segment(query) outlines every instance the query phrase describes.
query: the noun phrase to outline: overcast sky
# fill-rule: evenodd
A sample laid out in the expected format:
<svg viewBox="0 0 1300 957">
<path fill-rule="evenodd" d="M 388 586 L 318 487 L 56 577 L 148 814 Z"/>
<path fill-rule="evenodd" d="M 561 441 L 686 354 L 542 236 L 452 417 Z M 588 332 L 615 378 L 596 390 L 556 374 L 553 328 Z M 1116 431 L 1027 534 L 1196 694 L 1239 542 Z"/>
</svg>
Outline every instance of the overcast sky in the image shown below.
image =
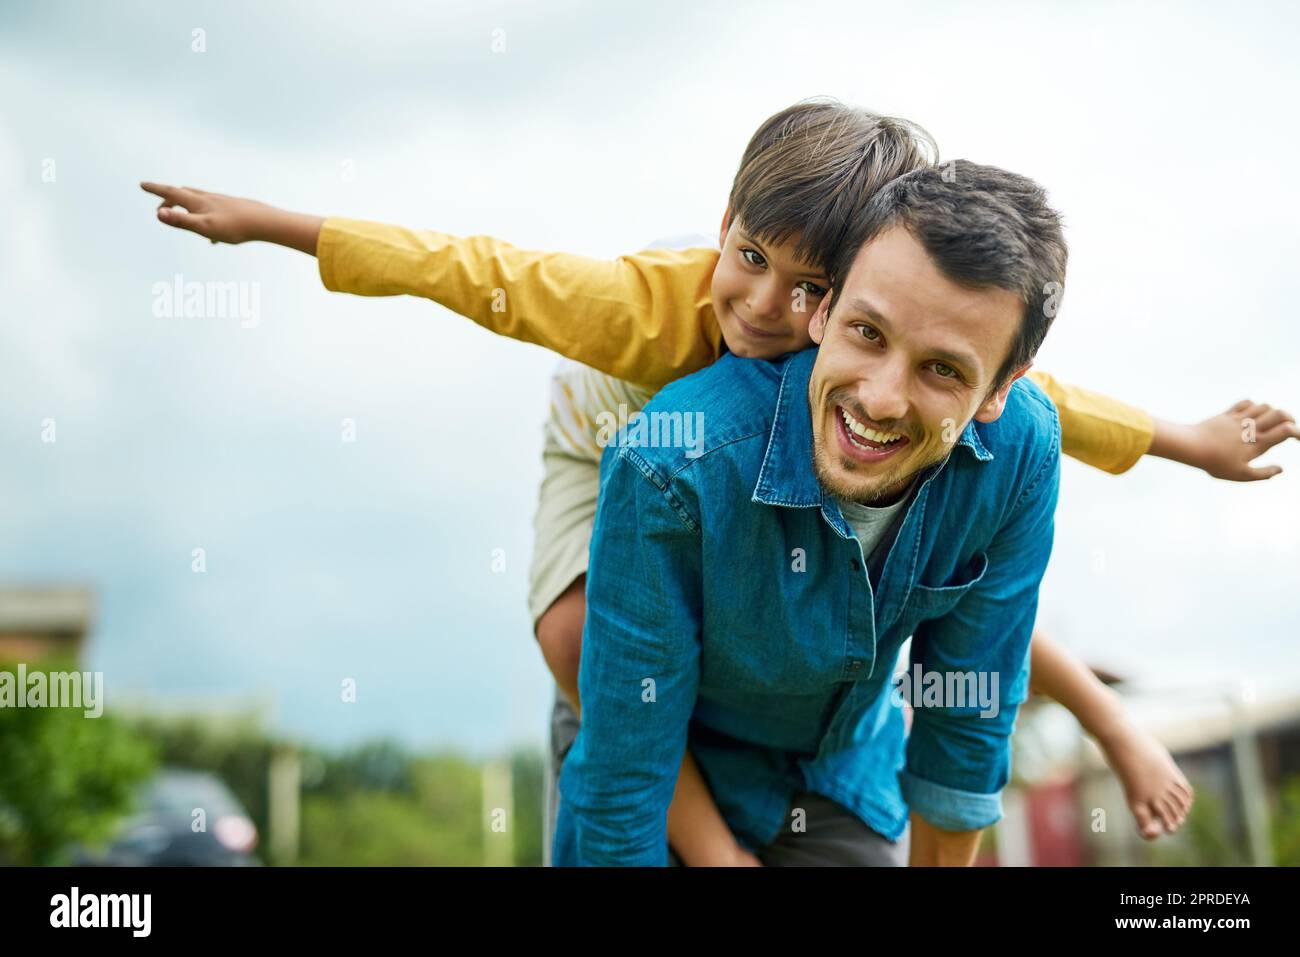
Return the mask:
<svg viewBox="0 0 1300 957">
<path fill-rule="evenodd" d="M 1137 5 L 632 3 L 4 3 L 0 24 L 0 582 L 88 582 L 101 601 L 89 657 L 114 697 L 269 696 L 279 730 L 332 744 L 383 734 L 477 750 L 542 739 L 550 682 L 531 635 L 524 601 L 551 356 L 492 336 L 426 301 L 363 299 L 326 293 L 310 258 L 266 246 L 218 247 L 160 226 L 136 181 L 150 179 L 257 197 L 290 208 L 502 237 L 519 245 L 615 256 L 666 235 L 715 231 L 740 151 L 763 117 L 818 93 L 919 121 L 937 137 L 944 158 L 963 156 L 1035 176 L 1065 215 L 1072 254 L 1067 295 L 1039 367 L 1174 419 L 1199 420 L 1247 396 L 1300 411 L 1297 127 L 1299 14 L 1288 6 Z M 1069 461 L 1063 468 L 1055 552 L 1041 596 L 1040 623 L 1093 661 L 1145 679 L 1189 687 L 1248 679 L 1264 692 L 1300 690 L 1300 442 L 1267 457 L 1288 471 L 1268 484 L 1228 485 L 1170 463 L 1148 460 L 1118 479 Z M 259 284 L 261 320 L 157 318 L 151 288 L 174 278 Z M 358 681 L 356 705 L 338 702 L 343 677 Z M 340 442 L 342 418 L 357 421 L 357 442 Z M 207 550 L 207 573 L 190 571 L 196 547 Z M 56 420 L 57 442 L 40 441 L 44 419 Z M 194 29 L 204 30 L 206 53 L 191 50 Z M 491 571 L 494 548 L 505 552 L 505 572 Z"/>
</svg>

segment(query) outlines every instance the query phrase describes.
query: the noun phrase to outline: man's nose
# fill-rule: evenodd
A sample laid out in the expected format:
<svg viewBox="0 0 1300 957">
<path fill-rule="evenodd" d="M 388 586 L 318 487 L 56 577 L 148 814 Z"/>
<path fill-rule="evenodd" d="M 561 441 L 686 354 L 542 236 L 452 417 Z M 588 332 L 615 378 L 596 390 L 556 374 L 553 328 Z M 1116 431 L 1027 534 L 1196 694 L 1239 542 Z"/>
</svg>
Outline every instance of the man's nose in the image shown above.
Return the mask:
<svg viewBox="0 0 1300 957">
<path fill-rule="evenodd" d="M 858 384 L 857 397 L 868 417 L 884 427 L 905 419 L 909 405 L 907 368 L 904 362 L 891 357 L 873 366 Z"/>
</svg>

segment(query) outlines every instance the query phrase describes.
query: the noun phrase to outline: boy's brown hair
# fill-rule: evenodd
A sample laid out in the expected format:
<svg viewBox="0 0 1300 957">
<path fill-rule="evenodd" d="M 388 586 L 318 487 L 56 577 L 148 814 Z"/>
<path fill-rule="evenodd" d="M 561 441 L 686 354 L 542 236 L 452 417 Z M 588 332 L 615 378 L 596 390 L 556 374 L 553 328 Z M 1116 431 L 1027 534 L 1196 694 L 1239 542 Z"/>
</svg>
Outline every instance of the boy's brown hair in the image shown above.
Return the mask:
<svg viewBox="0 0 1300 957">
<path fill-rule="evenodd" d="M 738 219 L 756 240 L 779 244 L 795 238 L 795 257 L 829 273 L 847 230 L 875 194 L 896 177 L 939 161 L 936 141 L 922 127 L 906 119 L 883 116 L 824 97 L 800 102 L 771 116 L 756 131 L 745 150 L 728 201 L 733 223 Z"/>
</svg>

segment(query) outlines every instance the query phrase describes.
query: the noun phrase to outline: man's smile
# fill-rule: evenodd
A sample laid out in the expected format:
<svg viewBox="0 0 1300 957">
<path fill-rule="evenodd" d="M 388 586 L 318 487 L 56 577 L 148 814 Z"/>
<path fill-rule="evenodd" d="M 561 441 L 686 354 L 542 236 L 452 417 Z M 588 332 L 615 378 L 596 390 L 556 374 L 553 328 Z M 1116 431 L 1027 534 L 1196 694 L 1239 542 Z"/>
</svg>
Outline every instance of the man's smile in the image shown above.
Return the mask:
<svg viewBox="0 0 1300 957">
<path fill-rule="evenodd" d="M 880 431 L 864 424 L 840 405 L 835 407 L 836 431 L 841 451 L 851 458 L 864 463 L 875 464 L 894 456 L 899 450 L 910 444 L 910 439 L 898 433 Z"/>
</svg>

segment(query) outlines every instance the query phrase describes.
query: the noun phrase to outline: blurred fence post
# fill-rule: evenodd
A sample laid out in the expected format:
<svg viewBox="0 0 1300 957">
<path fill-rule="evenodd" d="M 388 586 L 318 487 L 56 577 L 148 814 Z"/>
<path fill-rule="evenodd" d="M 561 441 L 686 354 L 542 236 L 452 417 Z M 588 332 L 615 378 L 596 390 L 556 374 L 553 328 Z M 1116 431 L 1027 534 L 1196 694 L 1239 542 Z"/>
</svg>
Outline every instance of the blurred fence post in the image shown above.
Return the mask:
<svg viewBox="0 0 1300 957">
<path fill-rule="evenodd" d="M 514 865 L 513 808 L 513 775 L 511 759 L 507 756 L 484 762 L 482 773 L 484 866 L 510 866 Z"/>
<path fill-rule="evenodd" d="M 299 751 L 294 745 L 281 744 L 274 746 L 268 771 L 268 822 L 270 831 L 268 846 L 271 863 L 277 866 L 292 866 L 298 859 L 300 831 L 300 797 L 301 763 Z"/>
<path fill-rule="evenodd" d="M 1273 858 L 1270 831 L 1270 816 L 1266 786 L 1259 754 L 1258 732 L 1247 719 L 1244 695 L 1238 691 L 1228 695 L 1228 704 L 1232 717 L 1231 750 L 1235 775 L 1239 786 L 1244 820 L 1247 833 L 1251 865 L 1264 867 L 1272 866 Z"/>
</svg>

